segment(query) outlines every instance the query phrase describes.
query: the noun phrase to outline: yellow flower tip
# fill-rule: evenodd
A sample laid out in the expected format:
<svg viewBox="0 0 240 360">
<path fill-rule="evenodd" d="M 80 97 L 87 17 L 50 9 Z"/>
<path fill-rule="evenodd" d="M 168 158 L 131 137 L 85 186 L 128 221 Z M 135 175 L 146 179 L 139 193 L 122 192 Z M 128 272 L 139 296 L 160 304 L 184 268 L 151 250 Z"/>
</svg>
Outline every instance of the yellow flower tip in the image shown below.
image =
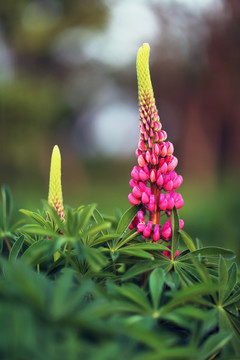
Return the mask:
<svg viewBox="0 0 240 360">
<path fill-rule="evenodd" d="M 60 162 L 61 160 L 61 156 L 60 151 L 58 145 L 56 145 L 53 147 L 52 156 L 52 157 L 56 158 L 60 158 Z"/>
<path fill-rule="evenodd" d="M 48 199 L 48 203 L 55 208 L 55 209 L 61 218 L 64 219 L 63 202 L 62 192 L 61 179 L 61 156 L 59 148 L 57 145 L 55 145 L 52 152 L 50 168 L 49 192 Z"/>
<path fill-rule="evenodd" d="M 148 43 L 144 43 L 139 49 L 137 55 L 136 67 L 137 69 L 138 89 L 139 97 L 139 102 L 144 97 L 153 97 L 153 91 L 152 86 L 149 69 L 149 65 L 150 47 Z"/>
</svg>

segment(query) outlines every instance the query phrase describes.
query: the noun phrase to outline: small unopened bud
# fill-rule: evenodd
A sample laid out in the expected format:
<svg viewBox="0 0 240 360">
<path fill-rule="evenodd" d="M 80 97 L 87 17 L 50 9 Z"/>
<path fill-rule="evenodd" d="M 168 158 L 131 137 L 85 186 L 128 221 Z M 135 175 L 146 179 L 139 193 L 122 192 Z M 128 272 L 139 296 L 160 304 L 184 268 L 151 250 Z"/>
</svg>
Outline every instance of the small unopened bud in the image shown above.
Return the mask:
<svg viewBox="0 0 240 360">
<path fill-rule="evenodd" d="M 142 153 L 139 157 L 138 155 L 138 163 L 140 167 L 144 167 L 142 166 L 147 165 L 147 163 L 144 158 L 143 154 Z"/>
<path fill-rule="evenodd" d="M 150 151 L 147 151 L 145 156 L 147 163 L 150 163 L 151 161 L 151 155 Z"/>
<path fill-rule="evenodd" d="M 153 212 L 155 209 L 155 199 L 154 195 L 150 195 L 150 199 L 148 204 L 148 208 L 150 212 Z"/>
<path fill-rule="evenodd" d="M 129 201 L 133 206 L 136 205 L 140 204 L 141 200 L 136 198 L 131 192 L 128 196 L 128 199 Z"/>
<path fill-rule="evenodd" d="M 149 237 L 151 233 L 152 227 L 152 221 L 148 221 L 148 223 L 143 232 L 143 236 L 145 237 Z"/>
<path fill-rule="evenodd" d="M 135 186 L 132 191 L 133 195 L 137 198 L 141 198 L 142 194 L 142 193 L 139 187 L 137 186 Z"/>
<path fill-rule="evenodd" d="M 150 173 L 150 179 L 152 183 L 155 182 L 157 177 L 156 176 L 156 170 L 154 169 L 152 169 Z"/>
<path fill-rule="evenodd" d="M 148 204 L 149 202 L 149 197 L 145 191 L 142 195 L 142 198 L 141 199 L 143 204 Z"/>
<path fill-rule="evenodd" d="M 167 143 L 166 141 L 167 154 L 165 155 L 169 156 L 173 154 L 174 150 L 173 144 L 172 143 L 168 141 Z"/>
<path fill-rule="evenodd" d="M 158 241 L 160 238 L 159 225 L 155 225 L 154 228 L 152 238 L 154 241 Z"/>
</svg>

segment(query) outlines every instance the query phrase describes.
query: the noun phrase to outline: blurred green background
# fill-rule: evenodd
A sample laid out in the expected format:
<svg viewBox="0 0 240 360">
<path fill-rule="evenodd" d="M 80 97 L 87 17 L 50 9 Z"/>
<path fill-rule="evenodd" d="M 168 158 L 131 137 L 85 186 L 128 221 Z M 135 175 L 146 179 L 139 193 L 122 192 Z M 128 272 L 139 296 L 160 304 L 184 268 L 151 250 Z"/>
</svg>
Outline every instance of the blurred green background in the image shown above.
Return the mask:
<svg viewBox="0 0 240 360">
<path fill-rule="evenodd" d="M 64 202 L 73 206 L 96 202 L 100 211 L 113 215 L 115 208 L 126 209 L 129 205 L 127 198 L 130 189 L 128 183 L 132 167 L 136 164 L 135 151 L 138 141 L 138 113 L 135 59 L 138 48 L 145 42 L 149 42 L 151 49 L 150 67 L 156 100 L 163 127 L 168 132 L 168 139 L 175 144 L 175 155 L 179 158 L 178 172 L 184 176 L 182 191 L 185 202 L 181 215 L 185 222 L 185 229 L 194 237 L 199 237 L 205 245 L 214 244 L 235 249 L 240 256 L 239 234 L 240 192 L 239 185 L 240 119 L 240 4 L 238 0 L 161 0 L 34 0 L 9 0 L 0 2 L 0 184 L 10 184 L 15 200 L 15 207 L 35 209 L 41 207 L 40 198 L 47 198 L 50 158 L 53 145 L 58 144 L 62 154 L 62 177 Z"/>
</svg>

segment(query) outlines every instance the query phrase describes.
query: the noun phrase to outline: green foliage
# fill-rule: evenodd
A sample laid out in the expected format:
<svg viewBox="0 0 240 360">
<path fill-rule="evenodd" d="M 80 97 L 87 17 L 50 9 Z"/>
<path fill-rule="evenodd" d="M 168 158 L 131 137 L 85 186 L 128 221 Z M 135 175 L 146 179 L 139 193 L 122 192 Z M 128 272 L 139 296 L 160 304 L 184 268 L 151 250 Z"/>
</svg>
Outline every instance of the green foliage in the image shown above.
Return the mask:
<svg viewBox="0 0 240 360">
<path fill-rule="evenodd" d="M 240 353 L 239 341 L 240 337 L 240 288 L 237 265 L 233 262 L 228 264 L 234 257 L 233 251 L 217 247 L 202 247 L 199 241 L 195 242 L 178 227 L 179 222 L 177 211 L 173 212 L 172 221 L 174 254 L 176 249 L 180 249 L 180 255 L 170 259 L 162 255 L 167 248 L 163 243 L 145 243 L 135 230 L 129 230 L 128 227 L 139 207 L 132 207 L 123 214 L 117 213 L 115 218 L 106 217 L 98 212 L 95 203 L 75 209 L 69 207 L 65 208 L 66 220 L 62 221 L 54 209 L 44 200 L 42 211 L 34 212 L 27 210 L 20 210 L 26 219 L 25 223 L 11 224 L 11 215 L 12 203 L 10 191 L 6 186 L 2 190 L 1 230 L 3 250 L 0 260 L 0 318 L 2 330 L 0 341 L 0 356 L 3 360 L 32 358 L 56 360 L 63 359 L 120 359 L 127 357 L 137 360 L 141 359 L 186 360 L 239 359 Z M 4 240 L 7 236 L 8 244 Z"/>
</svg>

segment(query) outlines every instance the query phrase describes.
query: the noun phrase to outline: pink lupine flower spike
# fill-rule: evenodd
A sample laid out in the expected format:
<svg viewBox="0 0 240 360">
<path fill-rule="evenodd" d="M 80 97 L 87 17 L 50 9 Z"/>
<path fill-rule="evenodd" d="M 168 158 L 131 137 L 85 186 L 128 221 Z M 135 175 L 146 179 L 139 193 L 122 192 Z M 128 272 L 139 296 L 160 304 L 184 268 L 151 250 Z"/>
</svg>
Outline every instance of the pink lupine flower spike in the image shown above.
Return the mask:
<svg viewBox="0 0 240 360">
<path fill-rule="evenodd" d="M 145 43 L 139 50 L 137 56 L 137 71 L 138 87 L 139 105 L 140 135 L 138 147 L 136 153 L 138 160 L 138 166 L 134 166 L 131 175 L 130 185 L 133 191 L 127 196 L 132 205 L 142 204 L 142 209 L 130 224 L 130 228 L 137 228 L 137 231 L 148 241 L 170 241 L 172 233 L 170 216 L 173 208 L 180 209 L 184 203 L 182 196 L 175 191 L 181 184 L 184 179 L 174 171 L 178 163 L 177 158 L 173 155 L 174 149 L 173 144 L 167 140 L 167 133 L 163 130 L 155 103 L 154 93 L 152 87 L 149 69 L 149 59 L 150 49 L 149 45 Z M 168 218 L 167 222 L 161 225 L 160 220 L 165 214 Z M 169 257 L 169 252 L 165 250 L 164 255 Z M 184 223 L 180 219 L 180 228 L 182 228 Z M 176 252 L 175 257 L 179 254 Z"/>
</svg>

